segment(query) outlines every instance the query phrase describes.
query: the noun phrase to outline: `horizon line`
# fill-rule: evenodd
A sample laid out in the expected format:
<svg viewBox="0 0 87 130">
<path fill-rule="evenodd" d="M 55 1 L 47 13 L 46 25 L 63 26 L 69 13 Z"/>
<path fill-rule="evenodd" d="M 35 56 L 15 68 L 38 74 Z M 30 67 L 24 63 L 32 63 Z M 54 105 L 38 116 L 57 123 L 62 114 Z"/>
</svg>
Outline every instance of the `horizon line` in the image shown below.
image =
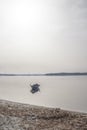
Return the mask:
<svg viewBox="0 0 87 130">
<path fill-rule="evenodd" d="M 83 76 L 87 75 L 87 72 L 55 72 L 41 73 L 10 73 L 0 72 L 0 76 L 74 76 L 85 75 Z"/>
</svg>

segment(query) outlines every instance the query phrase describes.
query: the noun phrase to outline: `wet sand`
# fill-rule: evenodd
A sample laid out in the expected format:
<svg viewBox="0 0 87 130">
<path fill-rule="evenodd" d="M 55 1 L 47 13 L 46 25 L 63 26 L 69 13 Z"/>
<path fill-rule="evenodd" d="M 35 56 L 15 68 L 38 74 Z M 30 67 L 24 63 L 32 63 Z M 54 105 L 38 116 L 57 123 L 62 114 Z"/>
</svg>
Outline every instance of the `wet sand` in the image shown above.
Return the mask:
<svg viewBox="0 0 87 130">
<path fill-rule="evenodd" d="M 0 130 L 87 130 L 87 113 L 74 112 L 70 111 L 62 110 L 59 108 L 50 108 L 38 106 L 31 105 L 19 103 L 7 101 L 5 100 L 0 100 Z"/>
</svg>

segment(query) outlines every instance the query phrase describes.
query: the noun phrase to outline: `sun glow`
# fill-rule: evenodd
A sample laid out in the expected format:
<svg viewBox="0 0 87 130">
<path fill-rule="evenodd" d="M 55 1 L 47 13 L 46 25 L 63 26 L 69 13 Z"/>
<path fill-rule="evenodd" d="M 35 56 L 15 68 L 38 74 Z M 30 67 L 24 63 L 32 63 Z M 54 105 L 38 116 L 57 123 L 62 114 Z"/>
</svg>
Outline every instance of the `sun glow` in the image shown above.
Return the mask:
<svg viewBox="0 0 87 130">
<path fill-rule="evenodd" d="M 46 14 L 46 10 L 44 10 L 44 6 L 42 4 L 41 6 L 36 4 L 37 5 L 34 5 L 30 6 L 30 7 L 26 5 L 27 6 L 20 4 L 22 5 L 17 5 L 16 8 L 13 4 L 13 8 L 12 6 L 8 13 L 10 13 L 10 18 L 7 20 L 11 20 L 9 21 L 10 23 L 8 24 L 11 24 L 15 26 L 15 27 L 19 27 L 18 26 L 22 28 L 23 28 L 23 27 L 27 29 L 31 29 L 32 27 L 32 29 L 36 27 L 38 24 L 39 26 L 44 23 L 45 18 Z"/>
</svg>

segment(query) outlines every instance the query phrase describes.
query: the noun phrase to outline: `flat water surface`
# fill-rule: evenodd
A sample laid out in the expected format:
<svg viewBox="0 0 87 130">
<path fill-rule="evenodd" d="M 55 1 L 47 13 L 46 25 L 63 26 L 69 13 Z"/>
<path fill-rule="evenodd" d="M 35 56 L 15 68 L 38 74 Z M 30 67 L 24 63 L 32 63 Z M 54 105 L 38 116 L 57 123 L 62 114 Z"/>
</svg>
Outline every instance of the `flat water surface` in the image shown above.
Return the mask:
<svg viewBox="0 0 87 130">
<path fill-rule="evenodd" d="M 0 76 L 0 99 L 4 99 L 12 101 L 37 105 L 51 107 L 56 107 L 69 110 L 80 111 L 87 112 L 87 76 L 12 76 Z M 30 84 L 32 84 L 33 83 L 39 83 L 40 85 L 40 92 L 33 94 L 29 91 L 31 90 Z"/>
</svg>

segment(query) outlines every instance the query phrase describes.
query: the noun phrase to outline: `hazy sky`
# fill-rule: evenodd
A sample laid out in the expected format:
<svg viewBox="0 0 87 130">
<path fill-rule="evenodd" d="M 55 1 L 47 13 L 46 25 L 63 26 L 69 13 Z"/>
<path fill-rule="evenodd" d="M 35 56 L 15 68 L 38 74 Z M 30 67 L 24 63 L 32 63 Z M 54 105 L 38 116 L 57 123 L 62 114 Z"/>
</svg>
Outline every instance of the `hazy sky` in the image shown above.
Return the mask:
<svg viewBox="0 0 87 130">
<path fill-rule="evenodd" d="M 51 72 L 72 71 L 70 72 L 77 71 L 87 71 L 87 0 L 0 0 L 0 72 Z"/>
</svg>

